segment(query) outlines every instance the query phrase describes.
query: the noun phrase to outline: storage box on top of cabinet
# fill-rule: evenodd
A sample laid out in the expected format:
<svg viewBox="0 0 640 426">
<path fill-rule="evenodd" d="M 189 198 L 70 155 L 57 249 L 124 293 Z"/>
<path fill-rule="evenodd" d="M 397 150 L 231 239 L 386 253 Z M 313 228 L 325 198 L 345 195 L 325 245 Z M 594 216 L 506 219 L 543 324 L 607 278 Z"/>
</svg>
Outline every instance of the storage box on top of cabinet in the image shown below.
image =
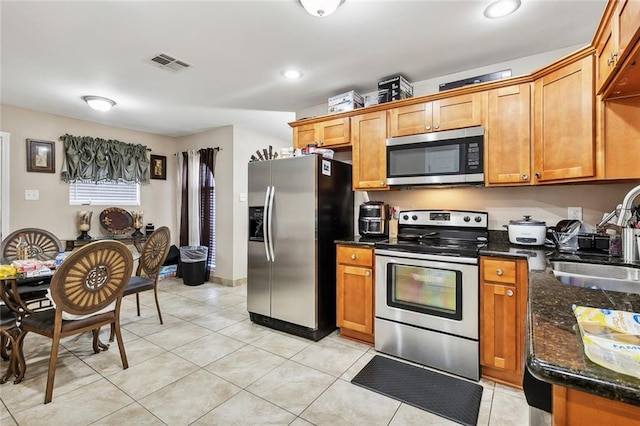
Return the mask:
<svg viewBox="0 0 640 426">
<path fill-rule="evenodd" d="M 336 95 L 328 99 L 328 113 L 335 113 L 354 110 L 355 109 L 364 107 L 364 101 L 361 95 L 358 94 L 353 90 L 347 92 Z"/>
<path fill-rule="evenodd" d="M 379 103 L 383 103 L 398 100 L 410 98 L 413 96 L 413 85 L 403 76 L 399 74 L 384 79 L 378 82 L 378 95 Z"/>
</svg>

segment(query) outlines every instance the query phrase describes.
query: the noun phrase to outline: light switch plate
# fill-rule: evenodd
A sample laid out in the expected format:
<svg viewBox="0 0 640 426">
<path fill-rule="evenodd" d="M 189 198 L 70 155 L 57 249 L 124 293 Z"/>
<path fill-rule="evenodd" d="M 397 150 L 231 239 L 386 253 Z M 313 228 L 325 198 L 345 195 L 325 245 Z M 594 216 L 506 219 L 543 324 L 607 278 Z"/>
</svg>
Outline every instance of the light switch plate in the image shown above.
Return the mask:
<svg viewBox="0 0 640 426">
<path fill-rule="evenodd" d="M 242 202 L 246 202 L 247 200 L 247 193 L 240 193 L 239 196 L 239 201 Z"/>
<path fill-rule="evenodd" d="M 582 207 L 568 207 L 568 219 L 573 219 L 582 220 L 583 218 L 583 211 Z"/>
<path fill-rule="evenodd" d="M 39 190 L 25 190 L 25 200 L 39 200 Z"/>
</svg>

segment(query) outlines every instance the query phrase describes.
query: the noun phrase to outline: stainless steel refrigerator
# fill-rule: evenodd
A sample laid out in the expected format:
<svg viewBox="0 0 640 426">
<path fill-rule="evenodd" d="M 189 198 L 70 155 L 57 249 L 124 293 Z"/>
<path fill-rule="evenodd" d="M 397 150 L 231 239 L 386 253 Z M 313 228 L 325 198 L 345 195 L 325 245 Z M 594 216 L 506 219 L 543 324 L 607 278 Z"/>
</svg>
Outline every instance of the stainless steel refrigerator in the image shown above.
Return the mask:
<svg viewBox="0 0 640 426">
<path fill-rule="evenodd" d="M 351 187 L 352 165 L 314 155 L 248 163 L 249 236 L 248 249 L 247 304 L 251 320 L 256 323 L 318 341 L 336 328 L 336 259 L 335 240 L 353 236 L 353 193 Z"/>
</svg>

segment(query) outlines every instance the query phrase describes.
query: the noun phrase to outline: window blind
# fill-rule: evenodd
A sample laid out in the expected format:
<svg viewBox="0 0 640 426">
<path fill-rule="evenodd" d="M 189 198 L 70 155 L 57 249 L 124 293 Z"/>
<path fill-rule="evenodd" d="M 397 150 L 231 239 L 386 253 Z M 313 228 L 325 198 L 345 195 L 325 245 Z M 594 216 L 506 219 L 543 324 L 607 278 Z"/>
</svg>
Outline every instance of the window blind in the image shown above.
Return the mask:
<svg viewBox="0 0 640 426">
<path fill-rule="evenodd" d="M 69 205 L 112 205 L 135 206 L 140 205 L 140 186 L 138 183 L 121 181 L 115 182 L 106 181 L 97 183 L 93 182 L 82 182 L 77 181 L 69 183 Z"/>
</svg>

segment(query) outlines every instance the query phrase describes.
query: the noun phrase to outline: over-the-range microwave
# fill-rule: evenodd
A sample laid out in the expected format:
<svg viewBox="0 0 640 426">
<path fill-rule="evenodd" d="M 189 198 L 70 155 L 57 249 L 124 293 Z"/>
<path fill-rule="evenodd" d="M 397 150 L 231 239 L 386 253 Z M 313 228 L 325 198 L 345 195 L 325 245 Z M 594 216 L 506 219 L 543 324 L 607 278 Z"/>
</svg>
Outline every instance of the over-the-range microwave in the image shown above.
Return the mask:
<svg viewBox="0 0 640 426">
<path fill-rule="evenodd" d="M 386 140 L 387 166 L 387 184 L 391 186 L 445 184 L 482 184 L 484 180 L 483 144 L 484 138 L 484 127 L 479 126 L 461 129 L 390 138 Z"/>
</svg>

